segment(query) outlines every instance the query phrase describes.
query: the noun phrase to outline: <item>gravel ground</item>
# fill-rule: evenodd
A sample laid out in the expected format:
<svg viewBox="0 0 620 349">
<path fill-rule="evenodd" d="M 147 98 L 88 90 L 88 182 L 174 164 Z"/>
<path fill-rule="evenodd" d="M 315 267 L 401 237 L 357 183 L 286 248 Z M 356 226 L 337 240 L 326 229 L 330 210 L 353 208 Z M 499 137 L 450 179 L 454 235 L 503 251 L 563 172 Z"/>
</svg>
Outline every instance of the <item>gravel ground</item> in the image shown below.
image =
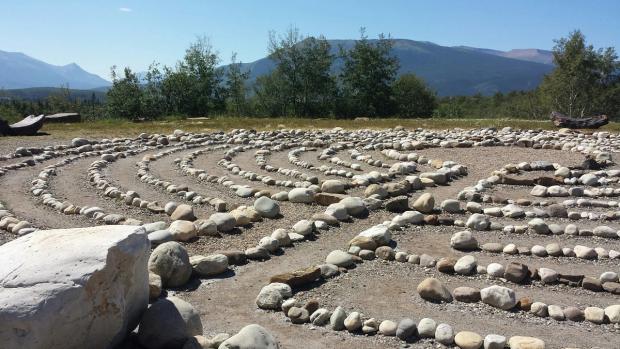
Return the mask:
<svg viewBox="0 0 620 349">
<path fill-rule="evenodd" d="M 356 268 L 314 288 L 297 292 L 294 297 L 302 300 L 317 299 L 323 307 L 343 306 L 347 311 L 358 311 L 380 320 L 410 317 L 416 320 L 426 317 L 451 324 L 456 330 L 470 330 L 482 334 L 529 335 L 545 339 L 548 348 L 575 347 L 585 348 L 596 347 L 611 348 L 620 341 L 620 330 L 617 325 L 598 325 L 540 319 L 524 313 L 505 312 L 483 304 L 454 303 L 441 305 L 424 302 L 415 291 L 417 284 L 428 275 L 438 277 L 450 288 L 461 286 L 484 287 L 503 282 L 480 277 L 446 275 L 406 263 L 374 261 L 361 264 Z M 211 279 L 195 279 L 187 288 L 167 291 L 189 301 L 200 311 L 205 334 L 231 333 L 250 323 L 258 323 L 272 331 L 284 348 L 399 348 L 404 344 L 393 338 L 357 335 L 304 325 L 292 325 L 281 313 L 256 310 L 255 297 L 272 275 L 322 263 L 330 250 L 346 248 L 346 243 L 361 231 L 389 219 L 395 214 L 381 210 L 373 212 L 365 219 L 358 219 L 321 233 L 313 240 L 299 243 L 264 262 L 253 262 L 232 268 L 230 273 Z M 445 186 L 427 188 L 435 197 L 437 205 L 444 199 L 453 198 L 465 187 L 473 185 L 507 163 L 546 160 L 570 166 L 582 163 L 583 155 L 568 152 L 519 148 L 482 147 L 473 149 L 439 148 L 416 151 L 428 157 L 455 161 L 468 167 L 469 173 Z M 92 222 L 79 216 L 60 215 L 35 200 L 28 190 L 31 182 L 44 167 L 62 160 L 56 159 L 0 176 L 0 200 L 17 216 L 43 228 L 63 228 L 89 226 Z M 296 222 L 324 210 L 321 206 L 281 202 L 281 218 L 264 220 L 217 237 L 202 237 L 184 244 L 190 255 L 207 254 L 220 250 L 244 250 L 277 228 L 287 228 Z M 160 220 L 169 221 L 167 215 L 156 215 L 103 198 L 100 192 L 86 182 L 87 168 L 94 159 L 78 160 L 62 168 L 52 180 L 51 191 L 79 205 L 96 205 L 110 212 L 119 213 L 148 222 Z M 449 248 L 450 236 L 461 228 L 438 226 L 414 226 L 392 235 L 399 249 L 440 257 L 465 255 Z M 549 267 L 560 272 L 577 272 L 593 276 L 608 270 L 619 271 L 617 260 L 585 261 L 572 258 L 546 258 L 473 252 L 479 264 L 521 262 L 533 267 Z M 520 296 L 527 296 L 550 304 L 588 306 L 604 306 L 618 302 L 618 296 L 564 286 L 518 285 L 507 283 Z M 203 183 L 178 171 L 173 161 L 195 150 L 191 149 L 175 153 L 150 163 L 151 174 L 178 184 L 186 184 L 193 190 L 205 195 L 222 198 L 233 206 L 252 204 L 253 200 L 239 198 L 230 189 L 215 183 Z M 143 198 L 163 203 L 173 200 L 180 202 L 175 195 L 137 180 L 135 163 L 145 154 L 157 153 L 157 150 L 120 160 L 109 165 L 105 172 L 110 181 L 124 190 L 136 190 Z M 558 242 L 562 247 L 583 244 L 587 246 L 620 249 L 620 241 L 587 237 L 547 236 L 506 234 L 499 232 L 476 232 L 479 242 L 515 243 L 520 246 Z M 226 175 L 235 182 L 275 192 L 287 189 L 246 180 L 217 165 L 226 150 L 218 150 L 199 155 L 193 165 L 217 176 Z M 37 146 L 70 142 L 71 140 L 42 136 L 26 139 L 13 138 L 0 142 L 0 153 L 6 153 L 18 146 Z M 287 161 L 287 151 L 272 153 L 268 158 L 269 164 L 313 174 L 322 179 L 348 179 L 298 167 Z M 291 177 L 260 171 L 254 160 L 254 149 L 237 155 L 233 161 L 247 170 L 285 180 L 295 180 Z M 493 191 L 508 198 L 528 197 L 530 188 L 498 186 Z M 302 154 L 301 158 L 317 166 L 323 164 L 356 172 L 350 169 L 317 160 L 320 149 Z M 351 161 L 348 151 L 341 151 L 336 155 L 346 161 L 360 163 L 364 171 L 388 171 L 362 162 Z M 207 205 L 194 206 L 199 217 L 206 217 L 214 211 Z M 437 347 L 432 341 L 423 340 L 407 344 L 412 348 Z M 389 164 L 396 163 L 376 150 L 366 153 Z M 16 237 L 0 231 L 0 245 Z M 581 221 L 574 223 L 581 227 L 594 227 L 600 222 Z M 526 224 L 527 220 L 497 220 L 504 223 Z M 549 219 L 563 225 L 574 222 L 563 219 Z M 350 190 L 349 195 L 361 195 L 363 188 Z M 410 204 L 422 193 L 410 194 Z M 604 209 L 578 209 L 601 213 Z M 429 166 L 419 166 L 420 171 L 429 171 Z M 618 229 L 614 221 L 604 223 Z M 453 215 L 463 219 L 467 215 Z"/>
</svg>

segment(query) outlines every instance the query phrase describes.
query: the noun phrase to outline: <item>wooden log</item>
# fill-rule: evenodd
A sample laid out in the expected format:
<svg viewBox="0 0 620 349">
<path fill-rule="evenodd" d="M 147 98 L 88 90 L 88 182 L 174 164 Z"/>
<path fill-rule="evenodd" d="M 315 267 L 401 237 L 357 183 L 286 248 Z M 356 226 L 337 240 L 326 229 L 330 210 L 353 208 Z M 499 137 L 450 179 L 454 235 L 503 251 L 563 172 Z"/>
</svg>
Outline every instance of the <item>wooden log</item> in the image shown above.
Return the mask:
<svg viewBox="0 0 620 349">
<path fill-rule="evenodd" d="M 584 118 L 571 118 L 560 113 L 555 111 L 554 110 L 551 114 L 550 118 L 556 127 L 564 128 L 577 129 L 595 129 L 605 125 L 609 123 L 609 118 L 605 115 L 601 115 Z"/>
</svg>

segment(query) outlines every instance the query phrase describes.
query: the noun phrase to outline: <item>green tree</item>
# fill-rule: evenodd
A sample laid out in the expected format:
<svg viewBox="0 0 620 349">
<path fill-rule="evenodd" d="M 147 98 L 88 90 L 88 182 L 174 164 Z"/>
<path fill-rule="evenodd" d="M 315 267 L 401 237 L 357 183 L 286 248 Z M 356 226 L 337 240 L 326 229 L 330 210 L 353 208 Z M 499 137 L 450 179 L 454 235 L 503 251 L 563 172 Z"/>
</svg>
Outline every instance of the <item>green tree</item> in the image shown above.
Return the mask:
<svg viewBox="0 0 620 349">
<path fill-rule="evenodd" d="M 600 112 L 601 96 L 605 94 L 606 89 L 617 84 L 619 66 L 617 60 L 617 56 L 613 47 L 595 50 L 592 45 L 587 45 L 585 36 L 578 30 L 570 33 L 569 37 L 556 40 L 553 50 L 554 63 L 556 67 L 553 72 L 546 76 L 540 86 L 540 90 L 545 101 L 551 108 L 569 116 L 584 116 L 596 112 Z"/>
<path fill-rule="evenodd" d="M 270 73 L 258 77 L 254 85 L 254 95 L 252 99 L 252 105 L 255 112 L 259 115 L 272 117 L 283 116 L 287 115 L 287 104 L 288 98 L 285 87 L 284 89 L 285 81 L 278 70 L 275 70 Z"/>
<path fill-rule="evenodd" d="M 350 116 L 385 116 L 394 114 L 394 104 L 392 86 L 396 76 L 399 65 L 397 58 L 390 55 L 390 51 L 393 46 L 393 41 L 381 34 L 378 40 L 370 42 L 362 27 L 360 39 L 356 41 L 354 47 L 347 51 L 341 48 L 341 57 L 344 63 L 343 69 L 341 74 L 342 92 L 345 104 L 344 113 Z"/>
<path fill-rule="evenodd" d="M 330 69 L 334 58 L 330 51 L 330 43 L 322 36 L 316 37 L 303 37 L 296 28 L 290 28 L 284 36 L 277 38 L 274 33 L 270 33 L 269 57 L 276 63 L 275 78 L 271 80 L 271 87 L 280 89 L 277 95 L 285 97 L 283 109 L 286 115 L 303 116 L 309 116 L 324 115 L 329 113 L 332 109 L 336 87 L 335 79 L 330 75 Z M 278 82 L 277 86 L 272 84 Z"/>
<path fill-rule="evenodd" d="M 250 73 L 249 71 L 242 72 L 242 66 L 241 62 L 237 62 L 236 53 L 233 53 L 231 59 L 231 63 L 228 67 L 225 80 L 226 82 L 226 110 L 229 115 L 238 116 L 247 115 L 248 111 L 247 92 L 247 88 L 246 83 Z"/>
<path fill-rule="evenodd" d="M 163 81 L 164 77 L 159 67 L 158 63 L 153 62 L 149 67 L 144 77 L 142 105 L 143 115 L 146 119 L 153 119 L 163 115 L 167 112 L 166 103 L 163 93 Z"/>
<path fill-rule="evenodd" d="M 436 94 L 426 85 L 424 81 L 413 74 L 404 74 L 397 79 L 393 85 L 393 91 L 398 115 L 404 117 L 430 117 L 437 105 Z"/>
<path fill-rule="evenodd" d="M 109 116 L 114 117 L 125 118 L 135 120 L 142 118 L 142 93 L 137 75 L 131 71 L 128 67 L 124 68 L 124 77 L 119 77 L 116 72 L 116 66 L 111 67 L 112 86 L 107 93 L 107 110 Z"/>
</svg>

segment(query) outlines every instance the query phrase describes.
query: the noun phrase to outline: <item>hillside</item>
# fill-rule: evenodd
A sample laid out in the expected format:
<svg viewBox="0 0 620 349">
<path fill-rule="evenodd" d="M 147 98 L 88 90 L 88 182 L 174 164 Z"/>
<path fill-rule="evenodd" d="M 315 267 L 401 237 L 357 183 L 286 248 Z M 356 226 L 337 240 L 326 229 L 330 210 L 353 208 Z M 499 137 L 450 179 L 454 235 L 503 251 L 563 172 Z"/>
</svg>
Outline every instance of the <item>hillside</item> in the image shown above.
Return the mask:
<svg viewBox="0 0 620 349">
<path fill-rule="evenodd" d="M 26 55 L 22 53 L 1 51 L 0 49 L 0 88 L 9 89 L 14 89 L 36 87 L 51 87 L 68 86 L 75 89 L 88 89 L 110 85 L 110 83 L 97 75 L 89 73 L 74 63 L 62 66 L 58 66 L 49 64 Z"/>
<path fill-rule="evenodd" d="M 538 86 L 543 76 L 553 69 L 552 65 L 532 61 L 524 55 L 513 52 L 505 56 L 498 54 L 503 51 L 487 52 L 482 49 L 478 49 L 463 47 L 447 47 L 428 42 L 399 39 L 395 39 L 392 54 L 398 58 L 400 62 L 399 74 L 412 72 L 423 78 L 426 82 L 442 96 L 457 95 L 472 95 L 478 93 L 488 95 L 498 92 L 506 93 L 517 90 L 529 90 Z M 276 65 L 268 58 L 263 58 L 256 61 L 243 64 L 244 71 L 250 70 L 250 81 L 255 80 L 259 76 L 269 73 Z M 350 49 L 354 44 L 355 40 L 328 40 L 332 46 L 332 53 L 337 55 L 339 48 Z M 333 69 L 337 73 L 341 64 L 340 60 L 336 60 Z"/>
</svg>

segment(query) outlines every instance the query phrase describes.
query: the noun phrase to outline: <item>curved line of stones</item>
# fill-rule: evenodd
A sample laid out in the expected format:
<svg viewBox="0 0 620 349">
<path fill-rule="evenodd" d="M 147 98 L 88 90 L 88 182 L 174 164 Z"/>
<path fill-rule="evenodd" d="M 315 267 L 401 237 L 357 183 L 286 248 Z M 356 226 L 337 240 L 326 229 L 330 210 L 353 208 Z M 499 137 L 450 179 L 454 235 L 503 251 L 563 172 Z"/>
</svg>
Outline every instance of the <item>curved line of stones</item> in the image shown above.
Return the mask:
<svg viewBox="0 0 620 349">
<path fill-rule="evenodd" d="M 214 198 L 192 191 L 185 187 L 157 177 L 150 172 L 149 164 L 171 154 L 197 147 L 208 145 L 213 145 L 212 141 L 206 141 L 206 144 L 200 144 L 186 145 L 157 153 L 158 154 L 144 156 L 141 161 L 136 162 L 137 169 L 137 178 L 141 181 L 156 188 L 162 188 L 166 193 L 170 194 L 177 193 L 177 196 L 195 204 L 206 204 L 210 205 L 218 212 L 223 212 L 227 211 L 228 205 L 225 201 L 219 198 Z M 199 151 L 204 152 L 212 150 L 225 149 L 229 145 L 223 144 L 219 144 Z M 183 160 L 175 161 L 175 165 L 178 166 Z"/>
<path fill-rule="evenodd" d="M 104 152 L 111 150 L 120 150 L 132 141 L 129 139 L 117 139 L 110 141 L 104 141 L 94 142 L 79 138 L 72 140 L 72 145 L 62 145 L 50 146 L 43 148 L 31 148 L 29 149 L 21 147 L 17 148 L 12 158 L 32 156 L 32 158 L 19 163 L 6 166 L 0 170 L 0 176 L 4 175 L 9 171 L 22 169 L 28 166 L 35 166 L 37 162 L 40 163 L 57 158 L 89 152 L 94 150 Z M 26 235 L 39 229 L 26 220 L 22 220 L 9 210 L 3 206 L 0 209 L 0 229 L 19 235 Z"/>
<path fill-rule="evenodd" d="M 76 204 L 65 200 L 61 201 L 49 190 L 49 182 L 53 176 L 56 176 L 56 170 L 78 160 L 89 157 L 102 155 L 102 151 L 94 151 L 80 154 L 76 156 L 65 158 L 64 160 L 49 166 L 39 173 L 38 177 L 32 181 L 31 193 L 38 201 L 51 208 L 66 215 L 82 215 L 97 222 L 102 222 L 106 224 L 113 225 L 121 224 L 128 225 L 142 225 L 141 221 L 132 218 L 128 218 L 120 214 L 106 214 L 102 208 L 94 206 L 93 207 L 85 206 L 81 207 Z"/>
</svg>

